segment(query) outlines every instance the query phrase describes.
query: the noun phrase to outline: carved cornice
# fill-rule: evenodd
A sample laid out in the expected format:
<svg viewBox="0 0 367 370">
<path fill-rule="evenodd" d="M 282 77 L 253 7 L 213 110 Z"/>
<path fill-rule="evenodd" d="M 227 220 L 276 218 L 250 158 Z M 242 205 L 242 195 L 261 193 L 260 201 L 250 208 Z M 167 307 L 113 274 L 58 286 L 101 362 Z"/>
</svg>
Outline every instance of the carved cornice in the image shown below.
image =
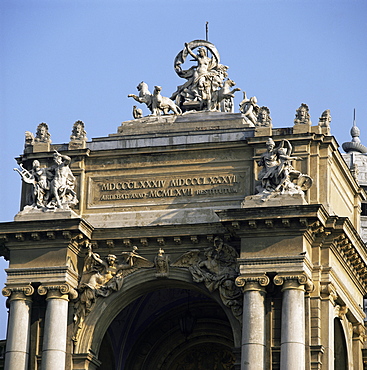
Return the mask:
<svg viewBox="0 0 367 370">
<path fill-rule="evenodd" d="M 282 290 L 291 289 L 304 289 L 307 293 L 311 293 L 314 289 L 315 288 L 313 283 L 311 279 L 305 274 L 303 273 L 299 273 L 301 274 L 279 274 L 275 276 L 273 280 L 274 284 L 279 286 L 283 284 L 283 286 Z"/>
<path fill-rule="evenodd" d="M 122 248 L 129 248 L 132 246 L 136 246 L 145 248 L 157 246 L 158 248 L 173 245 L 180 245 L 185 246 L 199 245 L 205 248 L 212 244 L 214 239 L 213 234 L 186 234 L 176 235 L 173 233 L 169 235 L 150 235 L 146 236 L 140 235 L 135 230 L 134 233 L 129 233 L 129 237 L 116 237 L 114 234 L 107 238 L 100 238 L 97 234 L 97 238 L 90 241 L 91 246 L 93 250 L 106 248 L 107 249 L 114 249 L 118 251 Z M 226 241 L 228 239 L 228 235 L 221 233 L 221 238 Z"/>
<path fill-rule="evenodd" d="M 360 279 L 358 279 L 366 288 L 367 282 L 367 271 L 366 256 L 362 256 L 352 242 L 345 233 L 343 233 L 333 239 L 333 244 L 335 248 L 338 253 L 342 258 L 353 273 L 355 275 Z"/>
<path fill-rule="evenodd" d="M 20 286 L 9 286 L 2 289 L 2 295 L 6 297 L 10 297 L 10 300 L 19 299 L 26 299 L 31 296 L 34 292 L 34 288 L 29 284 L 30 285 Z"/>
<path fill-rule="evenodd" d="M 63 229 L 61 229 L 55 225 L 55 220 L 50 220 L 48 219 L 36 221 L 22 221 L 2 223 L 0 226 L 0 242 L 8 244 L 12 247 L 22 244 L 32 244 L 32 246 L 37 247 L 40 242 L 48 243 L 52 240 L 65 243 L 73 243 L 78 237 L 79 234 L 89 238 L 94 228 L 84 220 L 79 218 L 71 218 L 69 219 L 62 219 Z"/>
<path fill-rule="evenodd" d="M 38 287 L 38 294 L 41 295 L 46 295 L 47 293 L 47 299 L 65 299 L 65 296 L 69 296 L 71 300 L 72 299 L 77 299 L 78 295 L 77 291 L 68 284 L 61 284 L 59 285 L 42 285 Z"/>
<path fill-rule="evenodd" d="M 241 275 L 236 278 L 235 282 L 236 286 L 240 287 L 244 291 L 257 290 L 261 291 L 265 289 L 263 288 L 268 285 L 270 281 L 269 277 L 265 274 L 261 275 Z"/>
</svg>

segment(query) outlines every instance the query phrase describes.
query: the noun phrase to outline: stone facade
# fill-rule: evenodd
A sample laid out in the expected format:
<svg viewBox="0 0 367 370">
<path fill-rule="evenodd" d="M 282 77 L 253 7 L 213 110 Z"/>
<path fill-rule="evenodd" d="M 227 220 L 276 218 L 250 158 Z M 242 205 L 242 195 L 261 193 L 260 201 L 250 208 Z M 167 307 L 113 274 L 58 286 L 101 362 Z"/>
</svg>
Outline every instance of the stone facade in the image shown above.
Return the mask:
<svg viewBox="0 0 367 370">
<path fill-rule="evenodd" d="M 37 143 L 29 142 L 18 161 L 23 182 L 21 209 L 14 222 L 0 223 L 0 253 L 9 260 L 6 285 L 2 292 L 9 300 L 9 326 L 5 359 L 5 370 L 184 369 L 298 370 L 331 369 L 363 369 L 363 345 L 365 337 L 363 300 L 367 293 L 367 252 L 361 234 L 361 208 L 366 195 L 341 154 L 328 126 L 330 114 L 317 127 L 297 121 L 294 127 L 277 129 L 249 121 L 244 102 L 241 113 L 234 113 L 227 103 L 224 109 L 204 109 L 191 112 L 189 108 L 200 106 L 194 96 L 210 74 L 205 71 L 202 80 L 190 80 L 190 95 L 179 87 L 177 105 L 185 114 L 159 114 L 159 104 L 154 107 L 155 115 L 143 117 L 135 111 L 136 119 L 123 123 L 114 134 L 86 142 L 84 126 L 78 121 L 84 135 L 71 137 L 72 144 L 51 144 L 43 151 L 37 149 Z M 200 43 L 192 41 L 186 48 L 196 48 Z M 217 60 L 216 76 L 222 71 Z"/>
</svg>

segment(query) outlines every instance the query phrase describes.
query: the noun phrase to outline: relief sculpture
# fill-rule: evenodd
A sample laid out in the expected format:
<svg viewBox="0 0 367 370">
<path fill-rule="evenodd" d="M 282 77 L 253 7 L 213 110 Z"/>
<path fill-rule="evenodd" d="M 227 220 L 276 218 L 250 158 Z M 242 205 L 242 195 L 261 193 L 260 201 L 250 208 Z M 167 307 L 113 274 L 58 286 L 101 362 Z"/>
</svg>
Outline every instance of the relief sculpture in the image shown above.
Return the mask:
<svg viewBox="0 0 367 370">
<path fill-rule="evenodd" d="M 192 275 L 194 282 L 199 283 L 204 283 L 207 289 L 211 292 L 218 290 L 223 304 L 230 308 L 234 316 L 241 321 L 242 311 L 242 294 L 239 288 L 235 284 L 235 280 L 239 273 L 237 261 L 238 255 L 237 251 L 231 246 L 223 242 L 222 238 L 216 237 L 212 246 L 204 250 L 204 257 L 202 257 L 198 249 L 188 251 L 171 265 L 175 267 L 187 267 Z"/>
<path fill-rule="evenodd" d="M 85 318 L 92 310 L 98 297 L 108 297 L 114 292 L 119 291 L 123 285 L 124 278 L 128 275 L 142 267 L 153 267 L 154 264 L 138 254 L 138 249 L 135 245 L 130 252 L 122 252 L 123 262 L 119 263 L 116 255 L 108 254 L 105 258 L 101 258 L 99 254 L 93 252 L 89 243 L 87 246 L 87 253 L 85 257 L 82 276 L 77 289 L 79 295 L 75 305 L 75 313 L 74 317 L 75 327 L 75 336 L 77 331 L 81 326 Z"/>
</svg>

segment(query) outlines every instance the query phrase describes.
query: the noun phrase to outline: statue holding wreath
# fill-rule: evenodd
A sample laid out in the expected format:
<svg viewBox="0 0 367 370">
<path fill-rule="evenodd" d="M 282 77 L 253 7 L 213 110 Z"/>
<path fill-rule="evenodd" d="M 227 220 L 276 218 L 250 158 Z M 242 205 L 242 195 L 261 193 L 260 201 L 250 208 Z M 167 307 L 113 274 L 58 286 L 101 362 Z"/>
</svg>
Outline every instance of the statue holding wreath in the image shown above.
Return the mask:
<svg viewBox="0 0 367 370">
<path fill-rule="evenodd" d="M 171 97 L 181 109 L 182 111 L 197 110 L 195 111 L 206 110 L 212 110 L 231 111 L 233 107 L 233 102 L 234 92 L 241 90 L 237 88 L 230 90 L 234 83 L 232 80 L 227 80 L 228 75 L 227 71 L 228 67 L 224 65 L 220 64 L 220 57 L 216 48 L 212 43 L 202 40 L 195 40 L 185 44 L 185 48 L 176 56 L 174 63 L 174 68 L 178 76 L 187 80 L 183 85 L 180 85 Z M 194 59 L 190 60 L 198 63 L 185 70 L 181 67 L 189 55 Z M 197 48 L 197 54 L 192 50 Z M 224 94 L 219 92 L 223 90 Z"/>
</svg>

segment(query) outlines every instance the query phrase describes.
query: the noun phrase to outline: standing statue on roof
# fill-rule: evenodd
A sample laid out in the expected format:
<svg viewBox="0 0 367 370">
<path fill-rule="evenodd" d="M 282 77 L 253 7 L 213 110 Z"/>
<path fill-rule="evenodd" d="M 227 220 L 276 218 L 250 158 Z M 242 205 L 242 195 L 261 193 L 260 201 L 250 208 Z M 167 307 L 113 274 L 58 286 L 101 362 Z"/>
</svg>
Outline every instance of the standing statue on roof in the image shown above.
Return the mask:
<svg viewBox="0 0 367 370">
<path fill-rule="evenodd" d="M 57 208 L 63 208 L 68 209 L 70 205 L 75 205 L 78 201 L 74 190 L 75 182 L 75 178 L 72 173 L 69 164 L 71 163 L 71 159 L 69 156 L 60 154 L 56 150 L 53 156 L 54 160 L 54 165 L 50 167 L 49 171 L 51 172 L 52 178 L 50 184 L 50 190 L 52 199 L 52 205 Z"/>
<path fill-rule="evenodd" d="M 231 79 L 226 83 L 228 75 L 227 71 L 228 67 L 224 65 L 220 64 L 220 57 L 216 48 L 212 43 L 202 40 L 195 40 L 185 44 L 184 49 L 175 57 L 174 68 L 178 76 L 187 80 L 183 85 L 179 86 L 171 97 L 181 109 L 182 111 L 197 110 L 195 111 L 206 110 L 212 110 L 231 111 L 233 108 L 233 104 L 228 104 L 227 100 L 232 102 L 234 92 L 241 90 L 237 88 L 232 90 L 228 90 L 235 85 Z M 181 68 L 189 54 L 194 59 L 190 60 L 198 63 L 193 66 L 186 70 Z M 197 54 L 192 50 L 197 48 Z M 210 52 L 211 57 L 207 56 Z"/>
</svg>

